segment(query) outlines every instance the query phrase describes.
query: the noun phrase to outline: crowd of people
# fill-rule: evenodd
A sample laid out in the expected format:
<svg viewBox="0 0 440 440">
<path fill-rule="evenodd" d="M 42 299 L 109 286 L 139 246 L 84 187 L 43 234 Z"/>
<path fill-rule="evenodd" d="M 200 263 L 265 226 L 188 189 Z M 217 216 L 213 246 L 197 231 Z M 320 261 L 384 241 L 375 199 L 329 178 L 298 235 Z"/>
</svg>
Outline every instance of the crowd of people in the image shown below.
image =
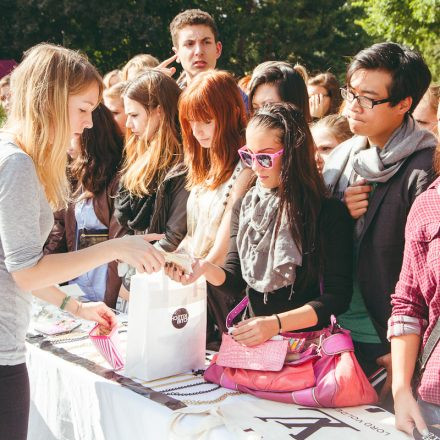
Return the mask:
<svg viewBox="0 0 440 440">
<path fill-rule="evenodd" d="M 11 75 L 0 80 L 1 101 L 8 115 L 0 134 L 0 294 L 4 305 L 0 310 L 0 438 L 26 439 L 30 399 L 25 358 L 25 335 L 29 320 L 32 294 L 75 315 L 111 327 L 117 323 L 112 309 L 130 306 L 130 277 L 137 271 L 151 273 L 161 270 L 173 280 L 188 285 L 203 275 L 207 283 L 208 305 L 207 348 L 218 349 L 227 314 L 246 294 L 249 299 L 248 315 L 231 332 L 236 341 L 253 347 L 284 331 L 321 329 L 329 324 L 331 315 L 336 315 L 341 326 L 351 331 L 357 359 L 368 377 L 382 367 L 388 375 L 380 393 L 384 407 L 395 409 L 397 427 L 410 434 L 415 426 L 424 435 L 431 424 L 440 428 L 440 344 L 435 345 L 440 338 L 440 223 L 440 157 L 438 153 L 439 87 L 431 84 L 431 71 L 418 53 L 393 42 L 378 43 L 355 54 L 348 66 L 344 87 L 330 71 L 309 77 L 305 67 L 281 61 L 265 61 L 238 82 L 231 73 L 215 69 L 223 48 L 214 19 L 202 10 L 186 10 L 175 17 L 170 26 L 174 55 L 161 63 L 148 53 L 135 56 L 120 70 L 114 70 L 102 77 L 80 52 L 45 43 L 30 48 Z M 412 386 L 419 352 L 435 344 L 414 392 Z M 168 251 L 192 257 L 192 273 L 164 260 Z M 65 282 L 79 285 L 86 303 L 63 293 L 56 285 Z M 173 62 L 181 65 L 183 71 L 177 79 Z"/>
</svg>

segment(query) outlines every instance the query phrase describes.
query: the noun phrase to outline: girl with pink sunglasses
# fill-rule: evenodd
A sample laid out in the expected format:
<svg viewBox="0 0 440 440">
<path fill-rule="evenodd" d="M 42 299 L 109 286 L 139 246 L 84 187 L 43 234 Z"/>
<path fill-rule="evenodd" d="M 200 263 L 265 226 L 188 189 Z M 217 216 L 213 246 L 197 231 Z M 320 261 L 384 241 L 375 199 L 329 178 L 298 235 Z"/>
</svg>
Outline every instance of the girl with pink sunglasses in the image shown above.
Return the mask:
<svg viewBox="0 0 440 440">
<path fill-rule="evenodd" d="M 198 260 L 196 264 L 211 285 L 237 296 L 245 289 L 250 303 L 249 318 L 240 322 L 232 332 L 236 341 L 249 346 L 260 344 L 282 331 L 309 330 L 319 329 L 329 324 L 331 314 L 338 315 L 347 310 L 352 294 L 352 220 L 342 202 L 325 197 L 325 188 L 314 159 L 314 145 L 310 131 L 301 111 L 291 104 L 281 103 L 264 107 L 256 111 L 249 123 L 246 132 L 246 145 L 239 150 L 242 161 L 253 170 L 257 178 L 256 184 L 234 206 L 232 215 L 230 245 L 226 261 L 221 268 L 205 260 Z"/>
</svg>

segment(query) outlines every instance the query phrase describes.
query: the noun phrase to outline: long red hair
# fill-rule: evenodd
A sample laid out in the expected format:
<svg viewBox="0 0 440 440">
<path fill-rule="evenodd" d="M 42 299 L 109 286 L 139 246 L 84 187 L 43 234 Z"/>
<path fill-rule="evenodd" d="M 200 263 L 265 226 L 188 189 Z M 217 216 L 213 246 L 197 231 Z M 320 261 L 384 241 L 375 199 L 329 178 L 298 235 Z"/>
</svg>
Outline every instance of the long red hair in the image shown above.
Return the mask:
<svg viewBox="0 0 440 440">
<path fill-rule="evenodd" d="M 182 94 L 179 101 L 179 117 L 182 130 L 182 137 L 185 161 L 188 168 L 187 186 L 188 190 L 197 185 L 205 185 L 210 189 L 215 189 L 229 179 L 239 158 L 238 150 L 244 143 L 247 118 L 244 103 L 238 87 L 232 75 L 224 71 L 212 70 L 198 74 Z M 197 141 L 192 132 L 190 121 L 210 121 L 215 120 L 215 134 L 210 148 L 203 148 Z M 205 183 L 209 178 L 209 184 Z"/>
</svg>

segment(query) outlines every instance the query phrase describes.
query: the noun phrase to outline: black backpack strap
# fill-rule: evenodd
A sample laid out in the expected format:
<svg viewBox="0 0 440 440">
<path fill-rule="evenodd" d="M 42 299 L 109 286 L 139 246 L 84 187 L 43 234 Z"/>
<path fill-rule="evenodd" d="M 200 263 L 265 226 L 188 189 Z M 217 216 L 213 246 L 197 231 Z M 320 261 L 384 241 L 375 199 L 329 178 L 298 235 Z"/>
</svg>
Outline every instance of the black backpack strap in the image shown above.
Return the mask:
<svg viewBox="0 0 440 440">
<path fill-rule="evenodd" d="M 427 341 L 419 358 L 420 371 L 421 375 L 424 372 L 426 365 L 430 358 L 435 348 L 440 340 L 440 319 L 438 319 L 436 324 L 433 329 Z"/>
</svg>

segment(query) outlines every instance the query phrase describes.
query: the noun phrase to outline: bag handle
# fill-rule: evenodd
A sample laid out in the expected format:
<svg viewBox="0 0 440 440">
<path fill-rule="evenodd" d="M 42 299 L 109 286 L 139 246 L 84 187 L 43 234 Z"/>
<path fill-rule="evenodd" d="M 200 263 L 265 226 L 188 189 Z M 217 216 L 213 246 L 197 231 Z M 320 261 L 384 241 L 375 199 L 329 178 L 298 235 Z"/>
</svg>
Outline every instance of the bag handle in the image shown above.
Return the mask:
<svg viewBox="0 0 440 440">
<path fill-rule="evenodd" d="M 247 296 L 245 296 L 240 302 L 240 303 L 231 310 L 228 314 L 226 318 L 226 327 L 228 328 L 232 327 L 232 324 L 236 317 L 245 309 L 249 302 L 249 300 Z"/>
<path fill-rule="evenodd" d="M 438 320 L 431 333 L 426 343 L 422 353 L 419 358 L 420 371 L 421 375 L 424 372 L 426 365 L 430 358 L 435 348 L 440 340 L 440 320 Z"/>
</svg>

